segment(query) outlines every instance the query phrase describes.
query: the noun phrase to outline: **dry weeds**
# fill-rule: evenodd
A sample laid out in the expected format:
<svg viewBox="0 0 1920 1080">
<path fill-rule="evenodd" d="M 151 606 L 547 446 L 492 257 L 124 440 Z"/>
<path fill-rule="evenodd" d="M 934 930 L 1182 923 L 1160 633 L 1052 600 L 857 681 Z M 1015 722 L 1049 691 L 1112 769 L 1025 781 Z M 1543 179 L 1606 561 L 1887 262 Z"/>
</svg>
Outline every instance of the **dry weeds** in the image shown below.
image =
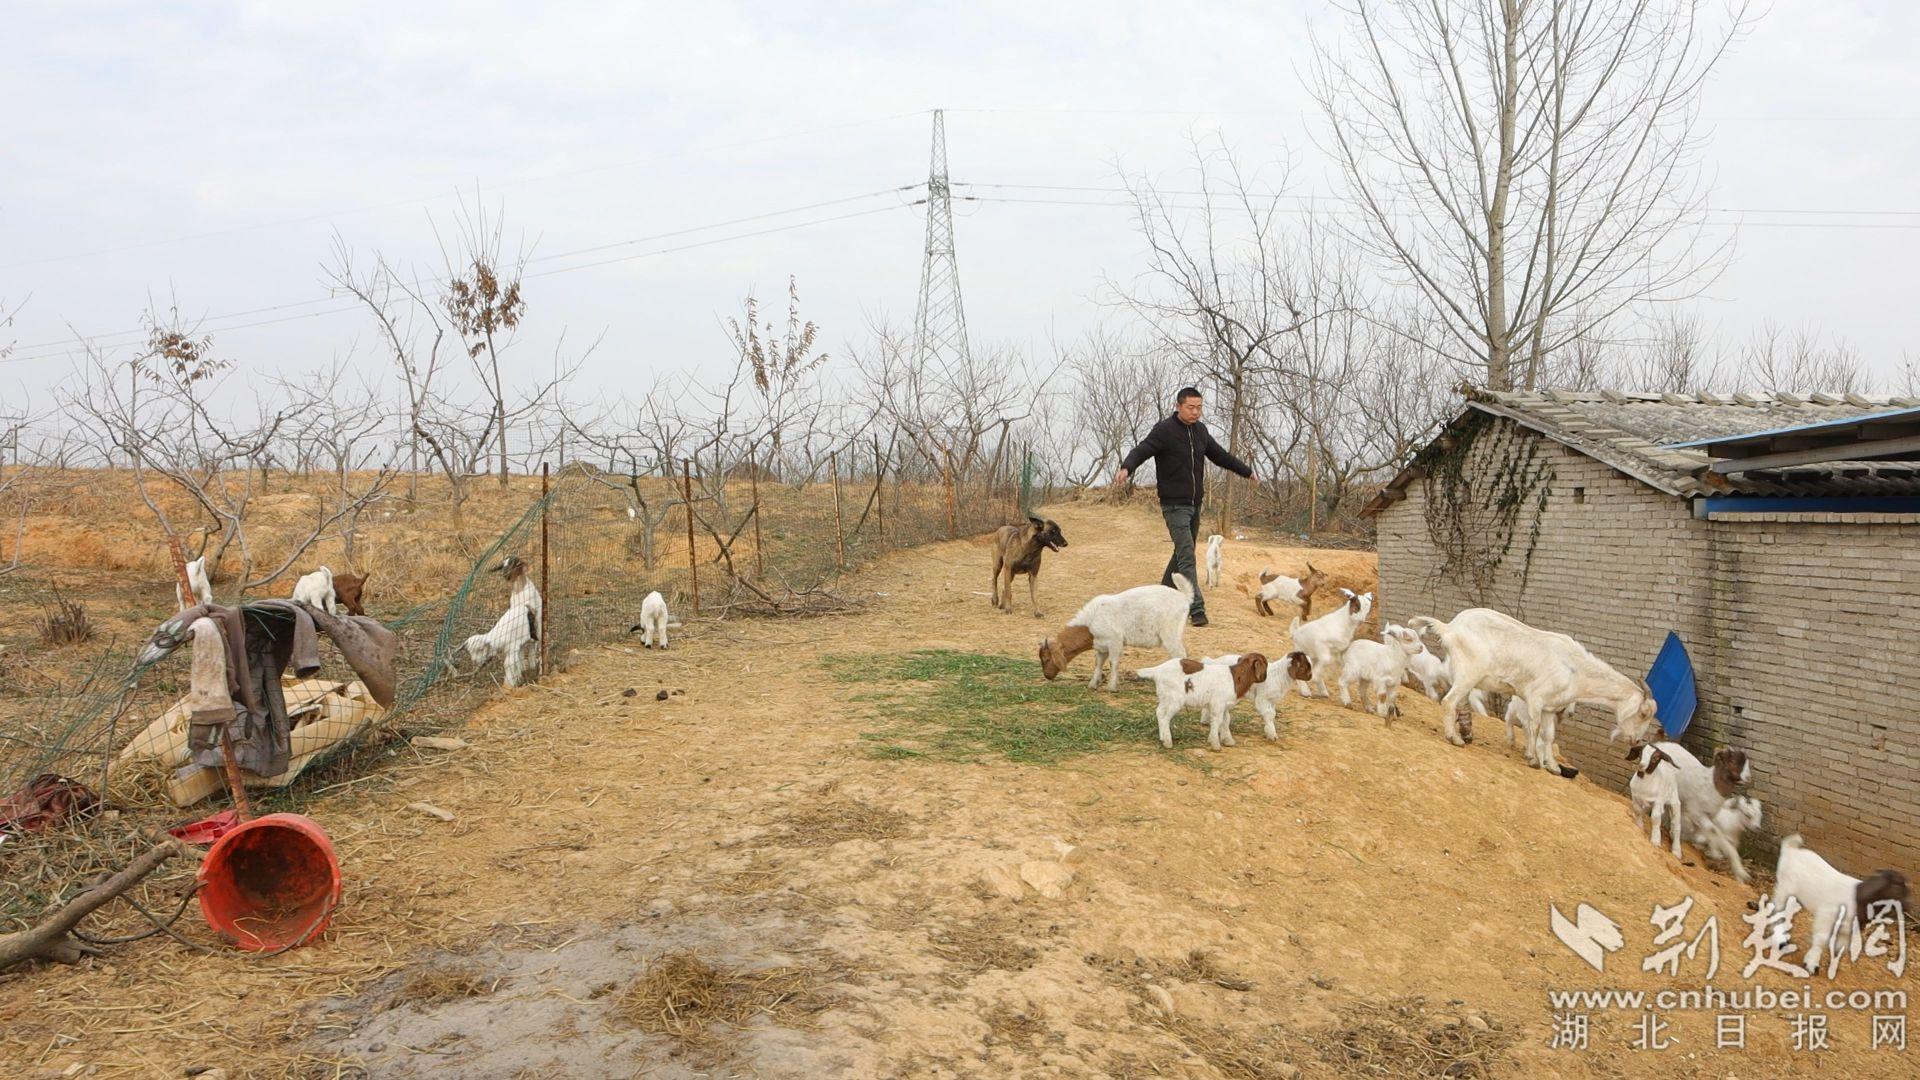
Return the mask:
<svg viewBox="0 0 1920 1080">
<path fill-rule="evenodd" d="M 823 847 L 854 839 L 877 841 L 902 838 L 910 834 L 914 819 L 905 813 L 877 807 L 853 800 L 835 799 L 791 815 L 785 821 L 786 828 L 780 837 L 780 846 Z"/>
<path fill-rule="evenodd" d="M 1007 933 L 1008 928 L 1001 919 L 985 918 L 969 923 L 964 923 L 940 930 L 931 935 L 931 951 L 956 969 L 944 977 L 948 984 L 958 986 L 989 970 L 1020 972 L 1032 967 L 1039 955 L 1039 950 L 1016 940 Z"/>
<path fill-rule="evenodd" d="M 801 1024 L 831 1003 L 823 988 L 835 978 L 831 969 L 789 966 L 748 971 L 733 971 L 692 953 L 676 952 L 660 956 L 614 1000 L 615 1011 L 624 1021 L 644 1031 L 667 1036 L 690 1049 L 711 1052 L 718 1050 L 715 1023 L 737 1029 L 758 1016 L 786 1026 Z"/>
<path fill-rule="evenodd" d="M 446 965 L 429 967 L 414 971 L 406 977 L 394 998 L 395 1004 L 430 1005 L 492 993 L 498 987 L 498 980 L 490 980 L 476 967 L 469 965 Z"/>
<path fill-rule="evenodd" d="M 1514 1036 L 1482 1018 L 1477 1025 L 1472 1017 L 1431 1012 L 1421 997 L 1403 997 L 1382 1002 L 1360 1000 L 1343 1009 L 1341 1024 L 1314 1040 L 1321 1060 L 1351 1075 L 1389 1078 L 1412 1077 L 1490 1078 L 1505 1061 Z"/>
</svg>

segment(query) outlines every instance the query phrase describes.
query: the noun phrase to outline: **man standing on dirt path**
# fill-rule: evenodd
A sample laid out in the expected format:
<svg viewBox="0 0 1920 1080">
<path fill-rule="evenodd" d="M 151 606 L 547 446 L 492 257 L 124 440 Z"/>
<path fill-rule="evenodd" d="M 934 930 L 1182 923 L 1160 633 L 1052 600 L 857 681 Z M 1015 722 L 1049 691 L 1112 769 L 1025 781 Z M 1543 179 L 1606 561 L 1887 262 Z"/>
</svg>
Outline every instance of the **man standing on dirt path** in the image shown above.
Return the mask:
<svg viewBox="0 0 1920 1080">
<path fill-rule="evenodd" d="M 1140 443 L 1124 457 L 1114 483 L 1121 486 L 1142 462 L 1151 456 L 1156 464 L 1157 488 L 1163 517 L 1173 543 L 1173 553 L 1163 574 L 1162 585 L 1173 587 L 1172 575 L 1178 571 L 1194 586 L 1190 614 L 1192 626 L 1206 626 L 1208 622 L 1196 567 L 1195 546 L 1199 536 L 1204 493 L 1205 464 L 1206 460 L 1252 481 L 1252 469 L 1219 445 L 1201 421 L 1203 398 L 1196 388 L 1186 387 L 1177 391 L 1175 412 L 1157 423 Z"/>
</svg>

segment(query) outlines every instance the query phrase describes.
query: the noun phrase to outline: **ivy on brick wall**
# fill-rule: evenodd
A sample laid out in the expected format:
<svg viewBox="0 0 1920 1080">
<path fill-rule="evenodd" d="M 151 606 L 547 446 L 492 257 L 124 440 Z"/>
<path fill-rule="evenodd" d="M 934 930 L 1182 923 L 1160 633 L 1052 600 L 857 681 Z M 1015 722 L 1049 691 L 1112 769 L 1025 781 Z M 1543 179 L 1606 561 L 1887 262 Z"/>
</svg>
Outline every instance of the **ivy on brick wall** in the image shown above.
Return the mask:
<svg viewBox="0 0 1920 1080">
<path fill-rule="evenodd" d="M 1493 605 L 1504 567 L 1510 569 L 1517 583 L 1506 607 L 1516 608 L 1529 574 L 1554 476 L 1553 462 L 1541 453 L 1541 439 L 1512 423 L 1472 411 L 1444 435 L 1423 476 L 1424 509 L 1429 538 L 1438 554 L 1440 574 L 1459 583 L 1475 605 Z"/>
</svg>

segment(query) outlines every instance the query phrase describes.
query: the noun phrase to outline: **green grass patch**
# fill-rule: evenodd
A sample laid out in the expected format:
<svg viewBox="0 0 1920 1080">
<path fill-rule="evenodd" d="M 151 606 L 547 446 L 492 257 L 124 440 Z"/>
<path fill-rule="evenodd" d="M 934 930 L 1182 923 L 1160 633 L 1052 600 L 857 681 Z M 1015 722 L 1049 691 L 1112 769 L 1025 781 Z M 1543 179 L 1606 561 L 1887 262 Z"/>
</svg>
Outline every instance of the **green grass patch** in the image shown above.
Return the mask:
<svg viewBox="0 0 1920 1080">
<path fill-rule="evenodd" d="M 1049 682 L 1043 679 L 1036 659 L 935 649 L 902 654 L 880 653 L 826 656 L 822 663 L 836 681 L 862 688 L 848 697 L 867 706 L 886 726 L 864 734 L 870 756 L 884 760 L 976 761 L 995 757 L 1020 763 L 1053 764 L 1081 755 L 1119 749 L 1158 749 L 1153 690 L 1147 684 L 1124 677 L 1117 695 L 1086 688 L 1086 667 Z M 1204 745 L 1204 731 L 1189 723 L 1183 733 L 1176 719 L 1176 745 Z"/>
</svg>

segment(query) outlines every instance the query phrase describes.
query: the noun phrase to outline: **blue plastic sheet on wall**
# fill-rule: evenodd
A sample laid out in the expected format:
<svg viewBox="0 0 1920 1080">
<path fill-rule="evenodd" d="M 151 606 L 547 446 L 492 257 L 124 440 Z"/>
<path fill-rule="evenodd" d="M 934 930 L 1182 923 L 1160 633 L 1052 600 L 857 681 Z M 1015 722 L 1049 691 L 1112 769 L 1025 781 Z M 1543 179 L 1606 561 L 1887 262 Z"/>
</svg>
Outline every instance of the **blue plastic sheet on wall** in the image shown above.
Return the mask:
<svg viewBox="0 0 1920 1080">
<path fill-rule="evenodd" d="M 1695 673 L 1689 656 L 1678 635 L 1670 631 L 1647 676 L 1647 682 L 1653 693 L 1661 726 L 1669 738 L 1679 738 L 1688 727 L 1697 707 L 1697 689 Z"/>
</svg>

